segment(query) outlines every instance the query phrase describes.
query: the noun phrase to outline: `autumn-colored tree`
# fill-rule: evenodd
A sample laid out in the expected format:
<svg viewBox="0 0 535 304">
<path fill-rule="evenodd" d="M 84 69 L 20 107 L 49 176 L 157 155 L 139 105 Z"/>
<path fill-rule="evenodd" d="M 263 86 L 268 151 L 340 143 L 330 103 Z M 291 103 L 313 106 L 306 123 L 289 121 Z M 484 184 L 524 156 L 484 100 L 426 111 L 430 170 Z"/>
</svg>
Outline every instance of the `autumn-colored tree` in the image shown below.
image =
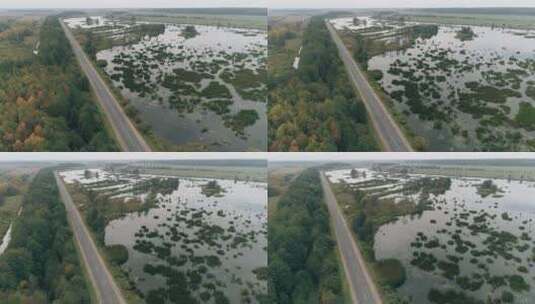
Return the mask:
<svg viewBox="0 0 535 304">
<path fill-rule="evenodd" d="M 49 16 L 41 23 L 14 22 L 9 30 L 0 32 L 0 42 L 9 38 L 10 33 L 27 33 L 20 28 L 29 28 L 29 35 L 39 34 L 40 47 L 38 55 L 22 56 L 7 58 L 0 59 L 0 151 L 115 151 L 117 147 L 104 127 L 101 116 L 92 97 L 87 79 L 81 73 L 72 51 L 56 16 Z M 16 45 L 25 43 L 15 39 L 12 44 Z M 32 53 L 32 48 L 23 48 Z M 33 29 L 40 25 L 39 31 Z"/>
</svg>

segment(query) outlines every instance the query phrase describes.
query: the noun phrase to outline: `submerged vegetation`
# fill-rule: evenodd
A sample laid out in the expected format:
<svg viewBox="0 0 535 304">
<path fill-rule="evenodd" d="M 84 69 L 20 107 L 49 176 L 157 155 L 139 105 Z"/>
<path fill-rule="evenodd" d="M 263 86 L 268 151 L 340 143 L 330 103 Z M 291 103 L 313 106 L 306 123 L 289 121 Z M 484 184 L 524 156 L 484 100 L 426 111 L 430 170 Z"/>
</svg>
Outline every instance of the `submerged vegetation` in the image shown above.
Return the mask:
<svg viewBox="0 0 535 304">
<path fill-rule="evenodd" d="M 154 145 L 164 150 L 229 150 L 265 150 L 265 134 L 261 134 L 263 123 L 258 121 L 265 119 L 266 80 L 264 32 L 256 29 L 225 27 L 221 24 L 210 26 L 179 22 L 182 16 L 176 16 L 176 20 L 140 15 L 135 16 L 110 14 L 102 18 L 103 22 L 96 28 L 77 18 L 68 18 L 64 20 L 73 29 L 78 40 L 114 88 L 126 113 Z M 144 19 L 155 19 L 153 23 L 144 24 Z"/>
<path fill-rule="evenodd" d="M 402 298 L 398 296 L 395 290 L 403 285 L 406 279 L 406 269 L 402 262 L 395 257 L 384 259 L 376 259 L 376 254 L 374 250 L 375 235 L 381 226 L 394 221 L 403 216 L 420 214 L 431 208 L 428 196 L 443 194 L 451 188 L 451 180 L 447 178 L 435 178 L 425 177 L 412 180 L 400 187 L 388 188 L 395 180 L 365 180 L 368 173 L 364 170 L 361 175 L 359 171 L 354 169 L 349 174 L 353 179 L 363 177 L 365 181 L 354 184 L 337 183 L 333 184 L 338 203 L 340 204 L 358 240 L 359 246 L 366 260 L 374 271 L 386 303 L 402 303 Z M 404 199 L 398 201 L 391 197 L 397 194 L 407 196 L 417 194 L 419 198 L 415 201 Z"/>
<path fill-rule="evenodd" d="M 260 200 L 265 190 L 260 184 L 236 180 L 176 178 L 141 174 L 137 168 L 118 171 L 110 170 L 78 170 L 62 172 L 78 207 L 83 213 L 87 223 L 98 239 L 98 243 L 112 267 L 112 273 L 130 302 L 161 303 L 265 303 L 267 290 L 266 277 L 267 258 L 261 258 L 267 254 L 266 225 Z M 235 189 L 248 189 L 247 193 L 241 193 Z M 248 206 L 241 209 L 233 204 Z"/>
<path fill-rule="evenodd" d="M 196 29 L 195 26 L 191 25 L 186 25 L 182 31 L 182 34 L 186 39 L 193 38 L 199 34 Z"/>
<path fill-rule="evenodd" d="M 500 192 L 504 192 L 503 191 L 499 189 L 497 185 L 494 184 L 492 180 L 484 180 L 478 187 L 477 191 L 479 195 L 484 198 L 490 195 L 496 195 Z"/>
<path fill-rule="evenodd" d="M 516 201 L 519 196 L 510 196 L 503 188 L 513 189 L 526 195 L 533 193 L 531 183 L 526 185 L 521 181 L 510 181 L 491 179 L 433 177 L 407 174 L 405 170 L 390 170 L 387 166 L 373 170 L 359 169 L 332 171 L 328 173 L 336 191 L 337 198 L 347 217 L 353 220 L 353 228 L 365 257 L 374 265 L 375 276 L 381 287 L 386 303 L 422 302 L 437 303 L 460 303 L 481 304 L 489 302 L 496 303 L 514 303 L 520 299 L 531 297 L 535 279 L 528 274 L 533 269 L 531 249 L 533 245 L 530 225 L 535 220 L 529 213 L 512 211 L 509 206 L 512 198 Z"/>
<path fill-rule="evenodd" d="M 205 196 L 209 197 L 213 196 L 216 197 L 220 197 L 224 195 L 222 193 L 226 192 L 217 182 L 217 180 L 212 180 L 214 181 L 209 181 L 209 182 L 202 186 L 202 192 Z"/>
<path fill-rule="evenodd" d="M 531 86 L 535 72 L 535 63 L 530 55 L 532 51 L 532 39 L 527 38 L 530 32 L 491 27 L 453 26 L 406 22 L 404 15 L 384 13 L 367 19 L 367 25 L 352 26 L 352 18 L 336 18 L 331 20 L 354 55 L 355 60 L 367 71 L 369 80 L 399 123 L 405 129 L 417 150 L 444 151 L 509 151 L 530 150 L 535 147 L 532 139 L 533 125 Z M 511 45 L 502 43 L 511 40 Z M 490 49 L 481 46 L 490 45 Z"/>
<path fill-rule="evenodd" d="M 269 295 L 272 303 L 313 303 L 321 301 L 327 303 L 338 303 L 344 300 L 341 279 L 342 274 L 340 270 L 334 241 L 331 235 L 328 211 L 324 203 L 320 181 L 319 172 L 315 169 L 307 169 L 292 182 L 277 204 L 277 209 L 269 217 L 269 280 L 270 286 Z"/>
<path fill-rule="evenodd" d="M 463 26 L 458 32 L 457 30 L 456 38 L 457 38 L 461 41 L 468 41 L 472 40 L 477 36 L 474 32 L 471 27 L 469 27 Z"/>
</svg>

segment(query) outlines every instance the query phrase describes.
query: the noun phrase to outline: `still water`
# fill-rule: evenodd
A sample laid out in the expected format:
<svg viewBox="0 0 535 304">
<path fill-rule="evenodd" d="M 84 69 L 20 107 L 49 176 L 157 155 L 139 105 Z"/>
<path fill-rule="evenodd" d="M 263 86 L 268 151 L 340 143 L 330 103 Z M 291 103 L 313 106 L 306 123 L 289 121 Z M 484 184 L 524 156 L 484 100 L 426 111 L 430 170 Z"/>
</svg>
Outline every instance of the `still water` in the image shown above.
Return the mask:
<svg viewBox="0 0 535 304">
<path fill-rule="evenodd" d="M 535 233 L 535 183 L 497 179 L 491 180 L 502 191 L 483 198 L 477 191 L 477 187 L 485 180 L 478 178 L 452 178 L 451 188 L 442 195 L 431 195 L 432 210 L 425 211 L 420 215 L 404 216 L 391 223 L 381 226 L 375 236 L 374 249 L 377 260 L 393 258 L 400 260 L 405 267 L 407 278 L 405 282 L 397 291 L 414 303 L 431 303 L 428 299 L 428 293 L 433 288 L 442 290 L 451 289 L 464 292 L 477 299 L 484 301 L 489 297 L 499 299 L 504 291 L 511 291 L 515 298 L 514 303 L 530 304 L 535 295 L 535 241 L 533 237 Z M 411 264 L 417 252 L 432 254 L 440 261 L 448 261 L 448 255 L 461 258 L 458 264 L 460 271 L 456 278 L 467 277 L 483 282 L 479 289 L 472 291 L 461 288 L 455 280 L 444 277 L 438 268 L 433 271 L 425 271 Z M 426 176 L 421 174 L 401 175 L 393 175 L 366 169 L 357 169 L 361 172 L 366 172 L 366 177 L 351 178 L 348 170 L 331 171 L 327 174 L 332 182 L 345 181 L 357 189 L 369 190 L 357 185 L 367 181 L 392 179 L 392 183 L 385 190 L 393 189 L 409 181 Z M 506 285 L 494 289 L 488 281 L 493 276 L 520 275 L 531 287 L 529 291 L 519 292 L 513 291 Z M 505 251 L 512 256 L 502 255 L 491 247 L 490 234 L 509 232 L 517 238 L 514 242 L 507 243 Z M 428 240 L 438 240 L 440 246 L 432 248 L 414 246 L 423 240 L 418 236 L 424 235 Z M 471 245 L 471 249 L 463 253 L 458 252 L 452 238 L 458 238 Z M 475 224 L 482 225 L 486 231 L 475 231 Z M 383 197 L 383 199 L 393 198 L 390 194 Z M 420 196 L 416 195 L 409 198 L 416 200 Z M 402 192 L 396 195 L 403 198 Z M 481 223 L 476 220 L 484 219 Z"/>
<path fill-rule="evenodd" d="M 105 230 L 105 242 L 106 246 L 121 245 L 128 249 L 129 259 L 122 266 L 139 291 L 146 296 L 152 291 L 168 288 L 165 276 L 148 273 L 145 267 L 159 265 L 182 272 L 189 280 L 195 280 L 191 273 L 200 274 L 201 288 L 189 290 L 194 297 L 199 300 L 203 292 L 220 291 L 233 303 L 239 303 L 247 299 L 256 304 L 256 295 L 265 295 L 267 291 L 267 282 L 256 275 L 255 270 L 267 267 L 267 183 L 201 178 L 178 178 L 178 187 L 169 194 L 156 194 L 157 206 L 145 212 L 130 213 L 109 223 Z M 100 169 L 91 169 L 91 174 L 87 175 L 85 170 L 74 170 L 60 173 L 67 184 L 78 182 L 85 188 L 114 199 L 126 202 L 132 199 L 147 200 L 148 192 L 133 191 L 135 184 L 157 178 L 166 178 L 165 176 L 123 173 Z M 202 186 L 214 181 L 224 190 L 217 195 L 209 196 L 203 193 Z M 139 243 L 147 242 L 159 248 L 169 248 L 169 254 L 159 255 L 156 251 L 148 252 L 139 249 Z M 194 259 L 211 257 L 219 261 L 220 265 L 209 265 Z M 179 265 L 171 262 L 184 261 Z"/>
</svg>

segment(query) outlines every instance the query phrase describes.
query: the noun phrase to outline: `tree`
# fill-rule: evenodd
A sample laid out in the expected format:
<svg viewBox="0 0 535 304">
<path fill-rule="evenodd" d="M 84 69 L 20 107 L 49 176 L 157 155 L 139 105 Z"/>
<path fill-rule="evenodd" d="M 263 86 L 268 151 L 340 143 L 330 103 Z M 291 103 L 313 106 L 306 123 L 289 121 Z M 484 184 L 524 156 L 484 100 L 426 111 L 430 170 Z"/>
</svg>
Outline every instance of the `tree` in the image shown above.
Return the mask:
<svg viewBox="0 0 535 304">
<path fill-rule="evenodd" d="M 329 217 L 325 205 L 322 201 L 322 194 L 319 173 L 314 169 L 307 169 L 293 181 L 286 192 L 280 199 L 277 205 L 277 209 L 270 218 L 268 241 L 270 245 L 269 256 L 269 293 L 273 303 L 304 303 L 319 302 L 323 294 L 330 293 L 337 299 L 341 293 L 341 284 L 338 272 L 338 263 L 330 230 Z"/>
<path fill-rule="evenodd" d="M 76 275 L 81 272 L 79 261 L 68 226 L 65 210 L 59 198 L 52 169 L 46 169 L 42 170 L 36 175 L 23 199 L 24 211 L 13 227 L 11 244 L 0 258 L 0 289 L 7 294 L 7 299 L 22 292 L 24 296 L 20 301 L 31 303 L 43 303 L 54 302 L 69 303 L 66 301 L 75 299 L 75 303 L 89 303 L 89 296 L 86 283 L 82 278 L 76 279 Z M 74 292 L 66 297 L 65 290 Z"/>
<path fill-rule="evenodd" d="M 92 31 L 87 31 L 85 35 L 85 37 L 84 50 L 92 60 L 96 60 L 96 56 L 97 50 L 95 46 L 94 36 Z"/>
</svg>

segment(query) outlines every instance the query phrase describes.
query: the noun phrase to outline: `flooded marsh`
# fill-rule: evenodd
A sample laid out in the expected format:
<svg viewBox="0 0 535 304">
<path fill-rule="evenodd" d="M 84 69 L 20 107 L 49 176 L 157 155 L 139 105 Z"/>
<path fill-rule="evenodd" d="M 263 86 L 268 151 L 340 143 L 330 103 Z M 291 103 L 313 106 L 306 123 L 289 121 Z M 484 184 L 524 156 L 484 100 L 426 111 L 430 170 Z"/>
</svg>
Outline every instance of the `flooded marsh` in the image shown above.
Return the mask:
<svg viewBox="0 0 535 304">
<path fill-rule="evenodd" d="M 366 63 L 369 75 L 392 100 L 395 111 L 402 114 L 409 130 L 425 140 L 425 149 L 432 151 L 524 151 L 534 149 L 534 137 L 533 106 L 535 102 L 535 30 L 524 30 L 485 26 L 469 26 L 408 22 L 370 17 L 358 17 L 356 22 L 351 17 L 331 20 L 334 26 L 347 37 L 361 37 L 367 44 L 368 57 Z"/>
<path fill-rule="evenodd" d="M 67 19 L 66 23 L 72 27 L 91 32 L 96 37 L 103 36 L 110 40 L 109 47 L 102 47 L 95 55 L 95 60 L 128 102 L 124 110 L 131 116 L 138 117 L 142 129 L 149 130 L 165 142 L 183 149 L 191 148 L 220 151 L 266 151 L 267 120 L 266 115 L 266 74 L 267 34 L 265 30 L 224 26 L 170 23 L 155 23 L 123 19 L 110 19 L 98 17 L 100 27 L 86 24 L 79 18 Z"/>
<path fill-rule="evenodd" d="M 265 270 L 267 263 L 267 184 L 259 182 L 250 182 L 227 179 L 168 177 L 152 175 L 116 173 L 106 170 L 98 170 L 98 178 L 94 174 L 87 180 L 82 170 L 62 173 L 66 183 L 80 182 L 84 188 L 104 194 L 109 198 L 126 202 L 134 200 L 142 204 L 154 202 L 154 206 L 142 212 L 131 212 L 112 220 L 106 225 L 104 242 L 107 248 L 119 245 L 128 251 L 128 258 L 121 267 L 143 297 L 146 303 L 182 303 L 186 301 L 193 303 L 256 303 L 268 293 Z M 156 193 L 152 190 L 156 188 L 161 189 Z"/>
<path fill-rule="evenodd" d="M 376 204 L 387 201 L 395 205 L 410 203 L 416 206 L 423 206 L 419 211 L 397 217 L 379 226 L 374 236 L 373 247 L 375 257 L 378 261 L 397 259 L 403 265 L 405 276 L 404 283 L 395 290 L 401 297 L 415 303 L 445 303 L 449 301 L 467 303 L 485 303 L 488 299 L 501 300 L 507 303 L 528 303 L 535 295 L 535 242 L 533 238 L 535 226 L 535 206 L 530 199 L 535 193 L 535 183 L 526 181 L 435 176 L 419 174 L 403 174 L 372 170 L 364 168 L 355 168 L 352 175 L 351 170 L 342 170 L 327 172 L 331 183 L 342 183 L 368 197 L 373 196 Z M 422 185 L 430 181 L 434 183 L 431 191 Z M 437 181 L 442 181 L 438 187 Z"/>
</svg>

